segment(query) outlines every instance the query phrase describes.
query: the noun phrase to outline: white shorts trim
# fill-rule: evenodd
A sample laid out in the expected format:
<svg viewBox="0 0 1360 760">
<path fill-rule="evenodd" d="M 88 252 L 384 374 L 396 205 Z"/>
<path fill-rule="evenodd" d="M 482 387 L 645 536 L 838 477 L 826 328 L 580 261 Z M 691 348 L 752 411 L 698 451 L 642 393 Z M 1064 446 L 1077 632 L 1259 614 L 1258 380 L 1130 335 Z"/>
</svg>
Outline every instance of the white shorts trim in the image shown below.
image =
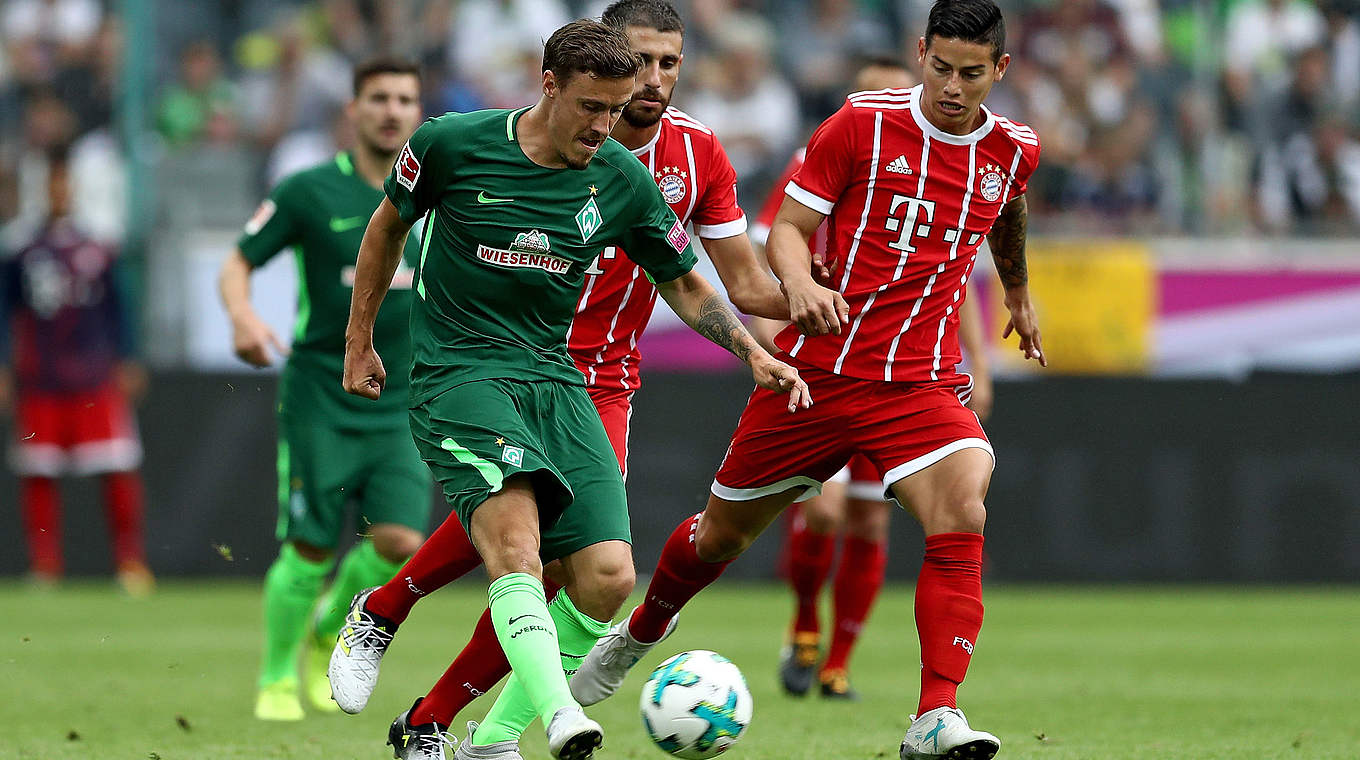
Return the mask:
<svg viewBox="0 0 1360 760">
<path fill-rule="evenodd" d="M 766 245 L 770 231 L 770 226 L 756 222 L 749 227 L 748 234 L 752 242 L 762 245 Z"/>
<path fill-rule="evenodd" d="M 952 454 L 965 449 L 976 448 L 986 451 L 992 460 L 994 470 L 995 464 L 995 454 L 989 442 L 981 438 L 965 438 L 950 443 L 891 469 L 884 476 L 883 498 L 896 503 L 890 487 L 897 482 L 925 469 Z"/>
<path fill-rule="evenodd" d="M 12 446 L 9 453 L 9 460 L 12 468 L 18 476 L 43 477 L 54 478 L 62 475 L 68 467 L 68 458 L 65 450 L 60 446 L 53 444 L 19 442 Z"/>
<path fill-rule="evenodd" d="M 847 494 L 848 498 L 867 501 L 884 501 L 885 487 L 883 483 L 875 481 L 851 481 L 847 487 Z"/>
<path fill-rule="evenodd" d="M 851 474 L 849 466 L 847 465 L 837 472 L 825 482 L 846 485 L 850 483 Z"/>
<path fill-rule="evenodd" d="M 730 501 L 749 501 L 779 493 L 795 487 L 801 486 L 805 488 L 804 492 L 796 498 L 794 502 L 802 502 L 815 497 L 822 492 L 822 483 L 807 476 L 798 475 L 764 486 L 742 489 L 728 487 L 721 484 L 715 480 L 711 486 L 711 492 L 720 498 Z"/>
<path fill-rule="evenodd" d="M 75 445 L 71 451 L 72 473 L 76 475 L 88 475 L 112 472 L 125 472 L 137 469 L 141 464 L 143 453 L 139 440 L 130 438 L 124 438 Z"/>
</svg>

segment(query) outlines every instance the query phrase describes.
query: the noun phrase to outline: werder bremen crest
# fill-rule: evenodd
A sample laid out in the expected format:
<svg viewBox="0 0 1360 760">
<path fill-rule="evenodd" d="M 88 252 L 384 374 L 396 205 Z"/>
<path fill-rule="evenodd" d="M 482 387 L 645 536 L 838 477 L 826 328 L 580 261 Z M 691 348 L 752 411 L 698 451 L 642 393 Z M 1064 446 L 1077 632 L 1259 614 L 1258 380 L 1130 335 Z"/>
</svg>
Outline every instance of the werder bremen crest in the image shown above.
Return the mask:
<svg viewBox="0 0 1360 760">
<path fill-rule="evenodd" d="M 595 202 L 594 198 L 590 198 L 574 218 L 581 232 L 583 243 L 588 241 L 593 234 L 602 226 L 602 216 Z"/>
<path fill-rule="evenodd" d="M 509 250 L 543 254 L 550 253 L 550 241 L 546 234 L 536 229 L 530 231 L 517 234 Z"/>
</svg>

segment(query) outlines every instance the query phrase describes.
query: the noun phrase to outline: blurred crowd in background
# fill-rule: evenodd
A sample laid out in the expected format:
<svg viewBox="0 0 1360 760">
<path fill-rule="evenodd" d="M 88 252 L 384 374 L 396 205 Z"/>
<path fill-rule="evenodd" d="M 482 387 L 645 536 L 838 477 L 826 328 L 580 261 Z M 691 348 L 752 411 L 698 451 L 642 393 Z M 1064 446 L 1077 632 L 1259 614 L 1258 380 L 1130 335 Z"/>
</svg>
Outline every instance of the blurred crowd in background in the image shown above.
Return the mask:
<svg viewBox="0 0 1360 760">
<path fill-rule="evenodd" d="M 537 98 L 542 39 L 571 18 L 598 14 L 605 2 L 550 0 L 142 0 L 151 39 L 131 39 L 119 11 L 139 3 L 104 0 L 6 0 L 0 7 L 0 220 L 41 212 L 42 152 L 50 145 L 71 141 L 78 209 L 101 235 L 119 236 L 126 211 L 127 147 L 136 144 L 154 192 L 153 223 L 177 215 L 206 224 L 238 224 L 272 181 L 334 152 L 349 140 L 342 115 L 353 63 L 378 52 L 403 54 L 424 64 L 427 113 L 528 104 Z M 1004 2 L 1013 64 L 989 101 L 992 109 L 1033 126 L 1043 138 L 1044 156 L 1030 189 L 1032 223 L 1039 233 L 1095 235 L 1346 235 L 1360 230 L 1360 0 L 1023 0 Z M 856 64 L 866 56 L 897 55 L 912 66 L 931 0 L 680 0 L 687 26 L 685 62 L 674 104 L 710 125 L 722 139 L 741 178 L 741 202 L 755 208 L 792 152 L 842 100 Z M 145 96 L 131 104 L 124 72 L 128 61 L 140 61 Z M 152 131 L 132 139 L 127 128 L 140 122 Z"/>
</svg>

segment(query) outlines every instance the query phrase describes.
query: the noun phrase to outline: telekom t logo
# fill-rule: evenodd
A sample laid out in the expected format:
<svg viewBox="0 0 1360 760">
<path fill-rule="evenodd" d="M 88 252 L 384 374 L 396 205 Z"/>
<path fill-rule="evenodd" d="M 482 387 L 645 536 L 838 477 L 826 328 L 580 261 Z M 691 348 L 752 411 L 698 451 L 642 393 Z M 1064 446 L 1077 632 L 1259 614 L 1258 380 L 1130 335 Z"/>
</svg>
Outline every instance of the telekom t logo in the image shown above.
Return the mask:
<svg viewBox="0 0 1360 760">
<path fill-rule="evenodd" d="M 899 239 L 889 243 L 889 247 L 912 254 L 917 249 L 910 243 L 913 236 L 929 236 L 936 205 L 935 202 L 910 196 L 894 195 L 891 200 L 888 216 L 885 222 L 886 230 L 896 232 L 900 230 Z M 897 216 L 899 207 L 905 204 L 906 208 L 902 219 Z M 924 210 L 923 223 L 918 226 L 918 220 Z"/>
</svg>

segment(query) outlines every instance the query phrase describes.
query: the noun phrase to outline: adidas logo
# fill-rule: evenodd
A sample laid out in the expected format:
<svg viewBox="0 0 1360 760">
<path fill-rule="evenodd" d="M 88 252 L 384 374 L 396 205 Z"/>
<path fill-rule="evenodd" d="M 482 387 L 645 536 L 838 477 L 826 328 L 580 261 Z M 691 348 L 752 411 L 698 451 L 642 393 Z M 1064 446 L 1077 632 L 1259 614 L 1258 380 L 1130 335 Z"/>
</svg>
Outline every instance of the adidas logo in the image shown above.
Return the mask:
<svg viewBox="0 0 1360 760">
<path fill-rule="evenodd" d="M 900 155 L 895 159 L 886 167 L 886 171 L 910 176 L 913 172 L 906 160 L 905 156 Z"/>
</svg>

